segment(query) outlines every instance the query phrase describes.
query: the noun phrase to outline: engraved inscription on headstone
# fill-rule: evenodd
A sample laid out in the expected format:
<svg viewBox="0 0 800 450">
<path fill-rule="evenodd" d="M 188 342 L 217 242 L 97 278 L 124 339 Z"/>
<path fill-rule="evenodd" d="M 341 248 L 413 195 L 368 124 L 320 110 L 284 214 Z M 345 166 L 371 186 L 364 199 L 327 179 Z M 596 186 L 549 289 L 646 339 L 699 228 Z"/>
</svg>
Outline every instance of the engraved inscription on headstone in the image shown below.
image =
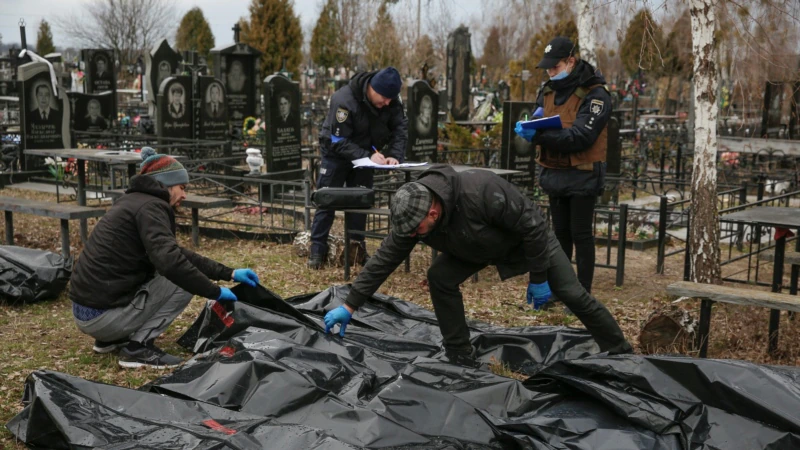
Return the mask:
<svg viewBox="0 0 800 450">
<path fill-rule="evenodd" d="M 198 79 L 199 87 L 198 92 L 200 103 L 200 108 L 199 112 L 200 116 L 198 138 L 202 139 L 221 140 L 227 139 L 229 134 L 228 109 L 226 103 L 225 89 L 221 81 L 213 77 L 207 76 L 200 76 Z"/>
<path fill-rule="evenodd" d="M 226 88 L 226 96 L 230 123 L 232 132 L 237 136 L 241 136 L 243 121 L 246 117 L 256 117 L 258 112 L 259 64 L 260 51 L 246 44 L 238 42 L 238 26 L 234 26 L 234 44 L 216 48 L 211 50 L 215 78 L 221 80 Z"/>
<path fill-rule="evenodd" d="M 408 142 L 406 152 L 406 160 L 413 161 L 436 162 L 436 154 L 438 142 L 438 105 L 439 97 L 437 92 L 432 89 L 425 80 L 417 80 L 409 85 L 407 94 L 408 128 Z"/>
<path fill-rule="evenodd" d="M 113 108 L 113 99 L 111 93 L 101 94 L 88 94 L 69 92 L 68 95 L 72 111 L 72 126 L 74 131 L 100 132 L 108 130 L 111 126 L 114 117 Z"/>
<path fill-rule="evenodd" d="M 20 115 L 23 121 L 22 146 L 27 149 L 70 148 L 70 113 L 67 98 L 60 89 L 54 92 L 48 65 L 42 62 L 31 62 L 18 67 L 18 79 L 21 83 L 20 96 L 21 102 Z"/>
<path fill-rule="evenodd" d="M 114 68 L 114 54 L 112 50 L 102 49 L 85 49 L 81 51 L 83 61 L 85 64 L 85 84 L 87 93 L 101 93 L 107 91 L 116 91 L 116 78 Z"/>
<path fill-rule="evenodd" d="M 533 188 L 536 168 L 535 157 L 535 148 L 533 144 L 520 137 L 515 133 L 514 129 L 518 121 L 530 120 L 533 111 L 534 103 L 530 102 L 504 102 L 503 107 L 503 122 L 501 150 L 501 169 L 521 170 L 525 173 L 511 175 L 511 182 L 523 190 L 529 190 Z"/>
<path fill-rule="evenodd" d="M 301 130 L 299 110 L 300 102 L 300 95 L 299 84 L 288 79 L 282 75 L 271 75 L 265 79 L 263 89 L 265 96 L 266 143 L 265 152 L 267 168 L 268 172 L 278 172 L 303 168 L 300 147 L 301 141 Z"/>
<path fill-rule="evenodd" d="M 193 138 L 193 118 L 191 102 L 192 80 L 190 76 L 167 77 L 161 84 L 158 96 L 158 135 L 162 137 L 168 137 L 189 139 Z"/>
<path fill-rule="evenodd" d="M 469 120 L 470 94 L 470 76 L 469 69 L 471 57 L 471 35 L 467 27 L 461 26 L 449 35 L 447 43 L 447 88 L 449 109 L 455 120 Z"/>
</svg>

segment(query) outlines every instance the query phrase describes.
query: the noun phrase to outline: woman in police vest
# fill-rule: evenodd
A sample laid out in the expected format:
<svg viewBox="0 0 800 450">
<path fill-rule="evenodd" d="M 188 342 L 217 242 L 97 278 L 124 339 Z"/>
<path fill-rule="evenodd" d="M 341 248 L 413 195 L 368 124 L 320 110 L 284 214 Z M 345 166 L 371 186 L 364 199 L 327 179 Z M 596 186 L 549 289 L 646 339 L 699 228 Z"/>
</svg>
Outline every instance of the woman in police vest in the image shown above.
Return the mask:
<svg viewBox="0 0 800 450">
<path fill-rule="evenodd" d="M 539 147 L 536 160 L 541 167 L 539 185 L 549 197 L 554 231 L 565 253 L 571 258 L 574 246 L 578 279 L 585 289 L 590 292 L 593 278 L 595 261 L 595 248 L 592 224 L 594 208 L 597 196 L 603 191 L 606 168 L 607 124 L 611 114 L 611 98 L 605 86 L 607 81 L 588 63 L 575 57 L 576 46 L 566 37 L 556 37 L 546 46 L 542 59 L 537 66 L 546 70 L 550 79 L 542 86 L 537 99 L 537 106 L 543 108 L 543 117 L 560 115 L 563 129 L 524 130 L 517 126 L 518 133 Z"/>
</svg>

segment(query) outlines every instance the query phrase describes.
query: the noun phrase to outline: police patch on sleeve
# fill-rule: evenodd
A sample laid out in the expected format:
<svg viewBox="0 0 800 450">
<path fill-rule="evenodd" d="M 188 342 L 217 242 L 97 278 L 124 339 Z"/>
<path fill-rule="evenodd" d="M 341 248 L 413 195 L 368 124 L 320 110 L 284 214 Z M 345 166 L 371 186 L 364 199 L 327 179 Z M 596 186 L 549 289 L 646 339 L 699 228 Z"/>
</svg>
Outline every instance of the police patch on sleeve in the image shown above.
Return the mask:
<svg viewBox="0 0 800 450">
<path fill-rule="evenodd" d="M 603 112 L 604 106 L 604 102 L 601 100 L 597 99 L 593 99 L 590 103 L 590 112 L 595 115 L 599 115 Z"/>
<path fill-rule="evenodd" d="M 349 113 L 346 109 L 340 107 L 337 109 L 336 116 L 336 120 L 340 123 L 341 123 L 345 122 L 347 118 Z"/>
</svg>

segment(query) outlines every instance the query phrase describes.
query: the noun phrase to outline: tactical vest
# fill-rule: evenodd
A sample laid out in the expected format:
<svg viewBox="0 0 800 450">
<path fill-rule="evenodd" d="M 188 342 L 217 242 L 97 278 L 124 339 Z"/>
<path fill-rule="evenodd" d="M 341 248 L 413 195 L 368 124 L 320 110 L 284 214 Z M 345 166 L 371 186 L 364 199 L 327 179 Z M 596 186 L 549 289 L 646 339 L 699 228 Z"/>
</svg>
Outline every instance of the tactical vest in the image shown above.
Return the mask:
<svg viewBox="0 0 800 450">
<path fill-rule="evenodd" d="M 538 146 L 536 161 L 544 167 L 555 169 L 564 169 L 575 167 L 581 170 L 593 170 L 593 162 L 606 161 L 607 141 L 607 124 L 592 146 L 583 152 L 568 154 L 562 153 L 554 148 L 545 148 Z M 543 97 L 544 118 L 559 115 L 564 129 L 572 127 L 584 98 L 593 89 L 604 85 L 598 84 L 584 88 L 579 86 L 564 104 L 555 106 L 555 92 L 548 87 L 544 90 Z"/>
</svg>

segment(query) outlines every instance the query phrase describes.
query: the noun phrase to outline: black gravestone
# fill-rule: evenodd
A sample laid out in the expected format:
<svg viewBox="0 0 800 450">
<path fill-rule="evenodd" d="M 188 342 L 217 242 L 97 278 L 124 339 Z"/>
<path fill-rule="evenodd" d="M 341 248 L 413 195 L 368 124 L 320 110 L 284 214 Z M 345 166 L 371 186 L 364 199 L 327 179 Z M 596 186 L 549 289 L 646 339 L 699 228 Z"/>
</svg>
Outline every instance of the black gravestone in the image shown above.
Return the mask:
<svg viewBox="0 0 800 450">
<path fill-rule="evenodd" d="M 258 101 L 259 63 L 260 51 L 246 44 L 238 42 L 238 27 L 234 27 L 234 44 L 217 48 L 211 50 L 215 77 L 221 80 L 226 88 L 226 96 L 229 114 L 229 120 L 234 136 L 241 137 L 244 119 L 248 117 L 256 117 Z"/>
<path fill-rule="evenodd" d="M 178 53 L 170 47 L 166 39 L 161 39 L 151 51 L 146 53 L 146 70 L 145 77 L 148 94 L 148 98 L 151 109 L 150 113 L 151 117 L 157 117 L 156 100 L 158 90 L 163 80 L 176 74 L 179 67 L 180 57 Z"/>
<path fill-rule="evenodd" d="M 178 76 L 176 77 L 169 77 L 162 81 L 157 99 L 158 109 L 158 121 L 157 132 L 159 137 L 165 137 L 189 139 L 193 138 L 193 109 L 191 104 L 192 80 L 191 76 Z"/>
<path fill-rule="evenodd" d="M 282 75 L 271 75 L 265 79 L 263 89 L 265 102 L 266 142 L 265 151 L 267 172 L 280 172 L 302 169 L 301 147 L 300 100 L 299 84 L 290 80 Z"/>
<path fill-rule="evenodd" d="M 447 47 L 447 87 L 449 110 L 455 120 L 468 120 L 470 104 L 470 85 L 471 35 L 467 27 L 461 26 L 448 36 Z"/>
<path fill-rule="evenodd" d="M 85 93 L 94 94 L 98 94 L 109 91 L 113 92 L 114 104 L 113 110 L 116 114 L 116 77 L 114 51 L 109 49 L 83 49 L 81 52 L 81 59 L 84 65 L 84 89 Z"/>
<path fill-rule="evenodd" d="M 22 120 L 22 145 L 23 149 L 69 148 L 71 140 L 70 133 L 70 114 L 69 105 L 66 97 L 61 89 L 54 91 L 49 66 L 43 62 L 31 62 L 18 67 L 18 79 L 21 83 L 20 94 L 21 103 L 20 110 L 20 116 Z M 26 162 L 26 169 L 30 168 Z"/>
<path fill-rule="evenodd" d="M 113 106 L 113 98 L 111 93 L 99 94 L 87 94 L 71 92 L 67 94 L 71 105 L 72 115 L 72 129 L 76 131 L 101 132 L 110 129 L 114 119 Z"/>
<path fill-rule="evenodd" d="M 199 76 L 198 79 L 199 88 L 197 92 L 200 101 L 198 139 L 223 140 L 229 138 L 229 132 L 228 109 L 226 103 L 225 89 L 221 81 L 211 76 Z"/>
<path fill-rule="evenodd" d="M 511 97 L 510 90 L 510 85 L 506 82 L 504 80 L 500 80 L 497 85 L 498 97 L 501 104 L 507 101 L 510 101 Z"/>
<path fill-rule="evenodd" d="M 533 144 L 518 136 L 514 131 L 517 121 L 529 120 L 534 110 L 534 102 L 504 102 L 503 107 L 503 120 L 501 152 L 501 168 L 505 169 L 522 171 L 524 173 L 511 175 L 511 182 L 523 191 L 530 191 L 534 186 L 536 166 L 535 159 L 535 149 Z"/>
<path fill-rule="evenodd" d="M 408 140 L 406 152 L 406 159 L 412 161 L 437 162 L 438 130 L 438 93 L 431 88 L 427 81 L 421 80 L 416 80 L 409 85 L 407 93 L 408 129 Z"/>
<path fill-rule="evenodd" d="M 439 110 L 440 111 L 445 113 L 449 113 L 448 106 L 448 98 L 447 91 L 446 89 L 442 89 L 438 91 L 439 102 L 438 100 Z"/>
</svg>

